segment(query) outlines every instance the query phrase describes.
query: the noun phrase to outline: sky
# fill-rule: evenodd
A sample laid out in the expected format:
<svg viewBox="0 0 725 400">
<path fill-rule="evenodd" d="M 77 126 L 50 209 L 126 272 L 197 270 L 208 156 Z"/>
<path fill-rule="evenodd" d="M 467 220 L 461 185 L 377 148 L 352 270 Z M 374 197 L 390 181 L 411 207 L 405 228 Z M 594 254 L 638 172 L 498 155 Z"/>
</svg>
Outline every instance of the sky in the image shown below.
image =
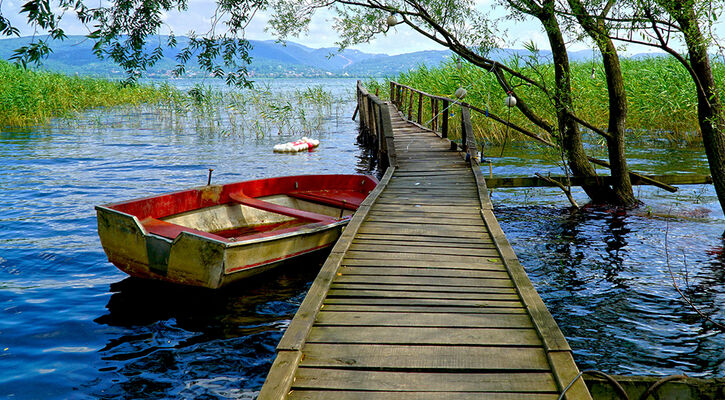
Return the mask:
<svg viewBox="0 0 725 400">
<path fill-rule="evenodd" d="M 391 55 L 426 50 L 442 50 L 443 48 L 404 25 L 399 25 L 390 29 L 386 35 L 380 35 L 366 44 L 357 45 L 352 47 L 368 53 L 383 53 Z M 210 18 L 215 8 L 215 0 L 188 0 L 189 11 L 181 13 L 177 12 L 166 15 L 164 20 L 168 27 L 177 35 L 184 35 L 193 30 L 199 34 L 207 32 L 210 27 Z M 329 11 L 319 9 L 309 26 L 309 31 L 304 36 L 287 39 L 313 48 L 334 47 L 338 37 L 333 28 L 333 14 Z M 508 39 L 515 38 L 516 42 L 506 47 L 523 48 L 522 43 L 532 41 L 541 49 L 549 49 L 548 42 L 538 22 L 531 20 L 522 22 L 505 21 L 502 25 L 506 29 Z M 0 0 L 0 12 L 21 30 L 21 36 L 33 35 L 33 30 L 26 23 L 19 11 L 25 0 Z M 273 40 L 277 38 L 266 30 L 269 15 L 265 12 L 257 13 L 245 33 L 246 39 L 257 40 Z M 65 15 L 63 27 L 68 35 L 85 35 L 89 30 L 69 15 Z M 496 5 L 495 0 L 475 0 L 478 8 L 488 12 L 499 18 L 506 12 Z M 569 44 L 569 51 L 578 51 L 592 48 L 591 43 L 573 42 Z M 630 53 L 653 52 L 652 48 L 637 46 L 629 46 L 625 54 Z"/>
<path fill-rule="evenodd" d="M 398 25 L 389 30 L 387 34 L 375 38 L 370 43 L 353 46 L 353 48 L 369 53 L 401 54 L 424 50 L 442 50 L 443 48 L 404 25 Z M 176 35 L 184 35 L 192 30 L 200 34 L 208 31 L 210 26 L 210 17 L 215 7 L 214 0 L 189 0 L 189 11 L 182 13 L 171 13 L 165 16 L 165 22 Z M 287 39 L 313 48 L 334 47 L 339 38 L 333 28 L 333 15 L 330 11 L 322 10 L 316 13 L 310 25 L 307 34 L 300 37 L 287 38 Z M 6 18 L 10 19 L 13 25 L 20 29 L 22 36 L 33 35 L 33 30 L 25 22 L 19 11 L 25 0 L 0 0 L 0 10 Z M 246 30 L 245 37 L 252 40 L 273 40 L 277 38 L 266 30 L 269 15 L 265 13 L 258 13 Z M 533 40 L 543 49 L 548 48 L 545 36 L 535 21 L 516 25 L 516 36 L 526 41 Z M 65 14 L 63 27 L 67 35 L 83 35 L 88 33 L 88 29 L 74 19 Z M 491 10 L 494 0 L 477 0 L 478 7 Z M 577 44 L 569 50 L 580 50 L 588 47 L 583 44 Z"/>
</svg>

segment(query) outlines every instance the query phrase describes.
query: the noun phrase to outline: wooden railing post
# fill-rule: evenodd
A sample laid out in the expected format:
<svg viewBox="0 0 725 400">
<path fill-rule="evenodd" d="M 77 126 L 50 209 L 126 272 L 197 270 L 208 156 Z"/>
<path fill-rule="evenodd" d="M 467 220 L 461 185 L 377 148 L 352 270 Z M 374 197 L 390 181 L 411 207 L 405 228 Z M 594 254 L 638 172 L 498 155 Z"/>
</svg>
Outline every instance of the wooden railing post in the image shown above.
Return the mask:
<svg viewBox="0 0 725 400">
<path fill-rule="evenodd" d="M 390 83 L 390 101 L 394 103 L 394 99 L 396 83 L 392 81 Z"/>
<path fill-rule="evenodd" d="M 381 138 L 385 143 L 385 150 L 387 157 L 387 166 L 392 166 L 397 167 L 397 158 L 394 143 L 394 136 L 391 118 L 388 106 L 381 102 L 380 109 L 380 123 L 382 134 Z"/>
<path fill-rule="evenodd" d="M 470 108 L 461 105 L 461 124 L 462 134 L 461 132 L 463 150 L 467 152 L 472 158 L 476 156 L 477 149 L 474 138 L 472 124 L 470 114 Z"/>
<path fill-rule="evenodd" d="M 443 100 L 442 103 L 442 123 L 441 134 L 442 138 L 447 138 L 448 136 L 449 114 L 449 101 L 447 100 Z"/>
<path fill-rule="evenodd" d="M 414 91 L 411 90 L 410 92 L 408 108 L 408 120 L 412 120 L 413 101 Z"/>
<path fill-rule="evenodd" d="M 419 93 L 418 98 L 417 123 L 420 124 L 421 124 L 422 120 L 422 113 L 423 97 L 423 93 Z"/>
<path fill-rule="evenodd" d="M 431 118 L 432 129 L 434 132 L 438 132 L 438 99 L 436 98 L 431 98 L 432 117 Z"/>
</svg>

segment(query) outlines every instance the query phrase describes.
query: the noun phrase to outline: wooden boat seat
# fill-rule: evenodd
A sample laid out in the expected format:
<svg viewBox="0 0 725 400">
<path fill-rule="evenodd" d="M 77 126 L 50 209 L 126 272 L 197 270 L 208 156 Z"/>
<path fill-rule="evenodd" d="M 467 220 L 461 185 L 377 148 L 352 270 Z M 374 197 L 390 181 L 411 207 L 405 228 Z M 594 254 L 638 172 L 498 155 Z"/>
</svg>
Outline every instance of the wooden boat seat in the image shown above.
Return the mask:
<svg viewBox="0 0 725 400">
<path fill-rule="evenodd" d="M 242 191 L 237 193 L 232 193 L 228 196 L 234 201 L 247 206 L 283 215 L 289 216 L 308 221 L 328 223 L 337 221 L 337 219 L 333 217 L 312 212 L 305 211 L 284 206 L 253 198 L 244 194 Z"/>
<path fill-rule="evenodd" d="M 287 193 L 289 196 L 335 207 L 354 211 L 358 208 L 367 195 L 360 192 L 344 190 L 321 190 L 317 191 L 292 191 Z"/>
<path fill-rule="evenodd" d="M 164 237 L 171 239 L 175 239 L 181 232 L 187 232 L 217 240 L 228 241 L 227 239 L 215 234 L 190 228 L 150 217 L 140 220 L 140 222 L 146 231 L 152 234 Z"/>
</svg>

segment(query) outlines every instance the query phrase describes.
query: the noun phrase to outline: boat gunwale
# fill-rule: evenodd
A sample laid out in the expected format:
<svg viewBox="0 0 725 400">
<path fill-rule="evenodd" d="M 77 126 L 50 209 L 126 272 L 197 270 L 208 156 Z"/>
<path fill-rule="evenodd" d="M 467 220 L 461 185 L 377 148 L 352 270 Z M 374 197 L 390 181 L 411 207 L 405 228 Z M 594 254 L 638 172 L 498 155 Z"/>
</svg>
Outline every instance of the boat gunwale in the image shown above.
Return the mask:
<svg viewBox="0 0 725 400">
<path fill-rule="evenodd" d="M 237 247 L 281 239 L 306 234 L 311 234 L 345 225 L 350 221 L 350 218 L 345 218 L 329 223 L 311 223 L 290 229 L 289 231 L 273 235 L 245 240 L 232 241 L 212 233 L 208 234 L 220 237 L 220 239 L 202 235 L 186 230 L 191 228 L 176 224 L 172 224 L 183 228 L 179 234 L 173 239 L 168 237 L 149 232 L 143 225 L 136 215 L 127 213 L 102 205 L 97 205 L 95 210 L 109 211 L 127 217 L 131 217 L 144 236 L 153 237 L 163 240 L 172 244 L 176 243 L 181 238 L 182 234 L 194 236 L 200 238 L 223 245 L 226 248 L 232 248 Z"/>
</svg>

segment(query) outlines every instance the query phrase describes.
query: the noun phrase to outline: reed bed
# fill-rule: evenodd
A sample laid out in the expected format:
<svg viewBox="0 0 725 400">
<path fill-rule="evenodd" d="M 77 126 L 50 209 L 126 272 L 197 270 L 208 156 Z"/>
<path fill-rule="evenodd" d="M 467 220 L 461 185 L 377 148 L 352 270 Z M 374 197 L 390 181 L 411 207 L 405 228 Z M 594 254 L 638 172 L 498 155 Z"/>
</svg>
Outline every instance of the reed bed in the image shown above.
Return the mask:
<svg viewBox="0 0 725 400">
<path fill-rule="evenodd" d="M 63 125 L 70 126 L 81 124 L 92 125 L 99 129 L 117 126 L 129 128 L 143 128 L 149 121 L 161 122 L 160 126 L 179 132 L 191 130 L 201 133 L 261 137 L 272 134 L 290 136 L 315 136 L 330 118 L 340 118 L 344 107 L 354 96 L 335 97 L 321 85 L 295 90 L 275 90 L 263 85 L 255 89 L 234 91 L 199 84 L 188 90 L 181 90 L 169 84 L 124 86 L 117 82 L 108 80 L 21 69 L 9 63 L 0 60 L 0 128 L 26 128 L 45 124 L 58 117 Z M 87 116 L 81 120 L 76 118 L 81 111 Z"/>
<path fill-rule="evenodd" d="M 666 56 L 634 59 L 623 59 L 622 63 L 629 106 L 627 122 L 629 140 L 658 140 L 668 143 L 696 144 L 701 142 L 699 127 L 697 119 L 697 104 L 694 85 L 686 70 L 675 60 Z M 505 96 L 491 74 L 482 69 L 466 63 L 459 65 L 451 59 L 438 68 L 422 66 L 393 78 L 398 82 L 432 94 L 454 98 L 453 94 L 459 86 L 468 90 L 465 101 L 513 122 L 541 135 L 546 136 L 540 129 L 532 124 L 515 109 L 509 110 L 504 104 Z M 572 62 L 571 77 L 575 108 L 577 115 L 601 128 L 606 128 L 608 115 L 608 99 L 603 67 L 599 62 Z M 492 121 L 480 113 L 472 112 L 475 135 L 481 140 L 491 143 L 502 143 L 508 138 L 523 140 L 527 139 Z M 555 109 L 550 99 L 539 90 L 523 85 L 516 88 L 518 94 L 524 98 L 529 105 L 555 126 Z M 524 70 L 530 76 L 539 76 L 552 92 L 553 65 L 522 58 L 508 60 L 509 64 Z M 389 97 L 389 82 L 369 81 L 366 86 L 372 91 L 378 90 L 382 97 Z M 713 67 L 718 87 L 725 88 L 725 70 L 722 63 L 714 62 Z M 423 122 L 428 121 L 432 118 L 429 107 L 423 112 Z M 450 120 L 456 130 L 459 123 L 456 117 Z M 457 111 L 455 106 L 448 111 L 455 115 Z M 514 79 L 512 84 L 517 85 L 521 83 Z"/>
<path fill-rule="evenodd" d="M 230 91 L 199 85 L 185 92 L 167 85 L 158 88 L 162 94 L 160 99 L 152 106 L 158 119 L 166 125 L 172 127 L 190 127 L 198 132 L 225 135 L 263 137 L 268 135 L 296 137 L 316 135 L 329 119 L 336 119 L 340 117 L 345 104 L 352 100 L 352 94 L 347 98 L 334 96 L 320 85 L 291 91 L 275 91 L 266 86 L 250 90 Z"/>
<path fill-rule="evenodd" d="M 109 108 L 123 104 L 128 105 L 154 102 L 159 99 L 159 92 L 150 86 L 123 86 L 117 82 L 101 79 L 66 75 L 42 71 L 24 70 L 10 63 L 0 60 L 0 109 L 0 129 L 10 127 L 26 127 L 45 124 L 52 118 L 73 116 L 77 113 L 90 108 Z"/>
</svg>

